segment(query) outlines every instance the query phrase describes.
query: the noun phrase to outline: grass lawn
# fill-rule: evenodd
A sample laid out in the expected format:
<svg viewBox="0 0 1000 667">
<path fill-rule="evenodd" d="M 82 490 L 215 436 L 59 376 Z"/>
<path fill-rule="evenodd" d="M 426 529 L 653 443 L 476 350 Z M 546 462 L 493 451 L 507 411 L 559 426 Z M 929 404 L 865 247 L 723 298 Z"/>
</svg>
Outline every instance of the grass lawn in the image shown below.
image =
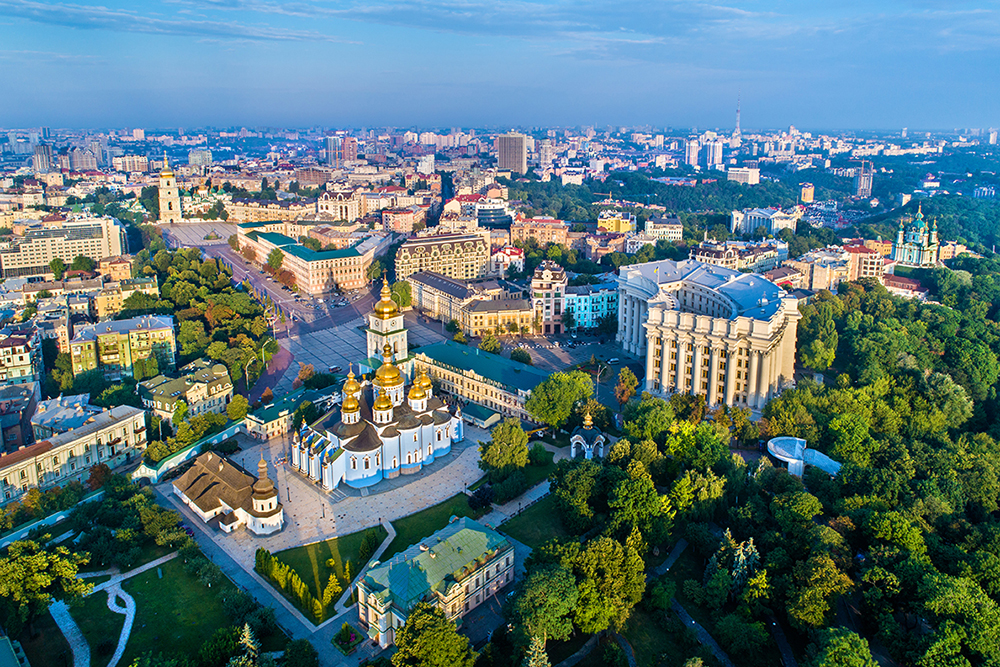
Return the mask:
<svg viewBox="0 0 1000 667">
<path fill-rule="evenodd" d="M 223 605 L 223 599 L 236 591 L 235 586 L 226 578 L 212 588 L 208 588 L 186 572 L 181 557 L 162 564 L 163 579 L 157 576 L 157 567 L 128 580 L 123 585 L 124 590 L 135 598 L 136 616 L 131 635 L 120 665 L 130 665 L 135 658 L 148 651 L 169 653 L 178 652 L 195 662 L 200 646 L 219 628 L 228 626 L 230 622 Z M 282 634 L 262 638 L 262 651 L 281 650 L 287 640 Z"/>
<path fill-rule="evenodd" d="M 91 667 L 104 667 L 112 656 L 117 646 L 119 636 L 124 625 L 125 616 L 111 611 L 107 606 L 108 594 L 104 591 L 99 591 L 83 599 L 81 605 L 70 608 L 71 614 L 82 632 L 91 650 Z M 104 640 L 110 640 L 110 650 L 104 654 L 98 652 L 98 647 Z"/>
<path fill-rule="evenodd" d="M 551 539 L 571 537 L 569 533 L 565 530 L 557 514 L 556 500 L 553 496 L 549 495 L 502 525 L 502 531 L 514 539 L 533 548 L 537 548 Z"/>
<path fill-rule="evenodd" d="M 458 494 L 439 504 L 391 523 L 398 534 L 380 558 L 383 563 L 393 555 L 419 542 L 426 537 L 446 526 L 451 516 L 480 518 L 486 511 L 472 511 L 468 505 L 468 497 L 464 494 Z"/>
<path fill-rule="evenodd" d="M 566 448 L 570 447 L 570 434 L 567 432 L 563 432 L 559 431 L 555 435 L 550 434 L 538 439 L 542 441 L 561 448 Z M 529 449 L 531 445 L 529 442 Z"/>
<path fill-rule="evenodd" d="M 68 643 L 62 634 L 49 612 L 45 611 L 34 620 L 33 625 L 35 636 L 31 638 L 27 626 L 18 638 L 32 667 L 65 667 L 73 665 L 73 656 Z"/>
<path fill-rule="evenodd" d="M 329 578 L 331 571 L 335 572 L 343 589 L 349 584 L 344 575 L 344 561 L 350 561 L 352 576 L 357 576 L 364 564 L 359 562 L 358 552 L 366 531 L 359 531 L 349 535 L 290 549 L 274 554 L 278 559 L 296 570 L 305 584 L 311 588 L 314 596 L 320 598 Z M 377 533 L 379 544 L 386 538 L 388 533 L 382 526 L 370 529 Z M 332 558 L 335 562 L 335 569 L 328 568 L 327 561 Z"/>
<path fill-rule="evenodd" d="M 555 471 L 556 467 L 553 461 L 554 457 L 554 453 L 546 450 L 547 457 L 546 462 L 541 465 L 527 465 L 522 470 L 528 482 L 528 489 L 545 480 Z"/>
</svg>

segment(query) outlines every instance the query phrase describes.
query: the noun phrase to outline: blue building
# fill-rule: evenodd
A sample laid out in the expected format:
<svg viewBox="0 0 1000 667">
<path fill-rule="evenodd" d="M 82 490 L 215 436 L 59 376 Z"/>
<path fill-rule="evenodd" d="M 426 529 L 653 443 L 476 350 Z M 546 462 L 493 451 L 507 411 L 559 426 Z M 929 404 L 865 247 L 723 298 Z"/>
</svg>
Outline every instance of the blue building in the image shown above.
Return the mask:
<svg viewBox="0 0 1000 667">
<path fill-rule="evenodd" d="M 610 282 L 598 284 L 566 287 L 564 310 L 573 314 L 574 328 L 581 329 L 589 329 L 596 328 L 600 319 L 609 313 L 617 316 L 618 310 L 618 282 Z"/>
</svg>

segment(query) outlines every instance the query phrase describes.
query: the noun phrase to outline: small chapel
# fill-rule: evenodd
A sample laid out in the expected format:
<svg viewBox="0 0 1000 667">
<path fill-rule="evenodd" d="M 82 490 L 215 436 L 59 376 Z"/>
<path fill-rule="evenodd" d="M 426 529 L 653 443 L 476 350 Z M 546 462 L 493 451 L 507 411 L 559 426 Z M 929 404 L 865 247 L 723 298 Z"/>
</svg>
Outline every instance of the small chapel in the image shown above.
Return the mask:
<svg viewBox="0 0 1000 667">
<path fill-rule="evenodd" d="M 369 357 L 361 367 L 376 367 L 370 381 L 360 382 L 351 368 L 342 390 L 342 402 L 339 416 L 303 428 L 294 434 L 290 457 L 291 467 L 328 490 L 337 489 L 342 482 L 353 488 L 364 488 L 401 475 L 415 474 L 434 460 L 450 453 L 452 444 L 464 438 L 460 408 L 452 415 L 444 401 L 434 395 L 433 385 L 425 367 L 417 373 L 408 350 L 408 341 L 402 315 L 390 295 L 388 284 L 384 280 L 380 301 L 375 304 L 368 328 Z M 379 349 L 380 363 L 376 361 L 374 351 Z M 413 379 L 408 383 L 407 370 Z"/>
<path fill-rule="evenodd" d="M 922 213 L 922 208 L 918 205 L 918 211 L 908 226 L 901 219 L 895 242 L 893 244 L 891 258 L 901 265 L 918 267 L 935 266 L 938 260 L 939 248 L 937 222 L 933 222 L 929 228 Z"/>
</svg>

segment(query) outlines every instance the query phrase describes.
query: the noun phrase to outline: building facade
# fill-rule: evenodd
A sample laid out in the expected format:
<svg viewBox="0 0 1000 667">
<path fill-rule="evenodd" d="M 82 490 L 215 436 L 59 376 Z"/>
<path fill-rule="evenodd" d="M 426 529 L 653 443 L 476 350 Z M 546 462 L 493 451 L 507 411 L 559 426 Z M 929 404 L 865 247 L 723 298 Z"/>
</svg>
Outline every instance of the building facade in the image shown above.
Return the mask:
<svg viewBox="0 0 1000 667">
<path fill-rule="evenodd" d="M 901 220 L 891 255 L 892 259 L 900 264 L 908 266 L 933 266 L 937 263 L 939 251 L 939 244 L 936 220 L 929 228 L 924 218 L 921 207 L 918 206 L 918 211 L 908 226 Z"/>
<path fill-rule="evenodd" d="M 229 221 L 238 223 L 294 220 L 306 216 L 317 213 L 317 200 L 313 199 L 287 200 L 234 199 L 226 203 L 225 208 L 229 215 Z"/>
<path fill-rule="evenodd" d="M 473 280 L 486 277 L 489 273 L 491 245 L 487 234 L 441 234 L 408 240 L 397 251 L 395 262 L 397 280 L 404 280 L 412 274 L 421 271 L 430 271 L 460 280 Z"/>
<path fill-rule="evenodd" d="M 147 439 L 144 410 L 129 406 L 117 406 L 103 411 L 78 428 L 38 441 L 31 445 L 0 457 L 0 489 L 3 503 L 16 500 L 31 488 L 45 489 L 72 481 L 87 482 L 91 466 L 102 463 L 114 468 L 126 464 L 145 450 Z"/>
<path fill-rule="evenodd" d="M 123 280 L 119 282 L 106 283 L 102 290 L 93 299 L 94 312 L 99 320 L 107 319 L 123 310 L 123 305 L 128 298 L 137 293 L 141 293 L 156 298 L 160 295 L 156 275 L 149 277 Z"/>
<path fill-rule="evenodd" d="M 126 320 L 110 321 L 77 329 L 69 345 L 74 375 L 97 369 L 101 370 L 107 379 L 119 379 L 124 376 L 134 376 L 134 363 L 155 356 L 160 371 L 171 371 L 175 368 L 176 344 L 173 316 L 143 316 Z"/>
<path fill-rule="evenodd" d="M 565 291 L 565 311 L 572 313 L 573 327 L 577 329 L 593 329 L 597 327 L 601 319 L 608 315 L 618 315 L 618 286 L 616 282 L 576 286 L 566 286 Z"/>
<path fill-rule="evenodd" d="M 800 316 L 794 299 L 785 297 L 779 288 L 759 275 L 742 273 L 689 260 L 678 262 L 666 260 L 621 268 L 619 279 L 619 341 L 627 351 L 646 357 L 645 390 L 663 396 L 679 393 L 703 395 L 710 407 L 726 405 L 760 410 L 777 391 L 793 381 L 796 329 Z"/>
<path fill-rule="evenodd" d="M 498 170 L 503 171 L 508 171 L 519 174 L 527 173 L 527 136 L 517 133 L 502 134 L 497 138 Z"/>
<path fill-rule="evenodd" d="M 563 333 L 563 314 L 565 307 L 565 297 L 568 281 L 565 271 L 561 266 L 550 260 L 543 260 L 536 269 L 531 280 L 531 292 L 532 302 L 535 313 L 536 330 L 540 333 L 547 334 L 558 334 Z"/>
<path fill-rule="evenodd" d="M 296 286 L 309 295 L 321 296 L 337 289 L 343 290 L 358 289 L 368 284 L 367 270 L 374 259 L 379 245 L 374 245 L 360 252 L 361 245 L 335 250 L 315 251 L 298 243 L 295 239 L 280 233 L 260 230 L 268 223 L 244 223 L 237 226 L 237 238 L 242 253 L 258 265 L 263 265 L 272 251 L 278 249 L 285 255 L 280 269 L 292 272 Z"/>
<path fill-rule="evenodd" d="M 767 236 L 777 236 L 779 232 L 785 229 L 795 231 L 798 221 L 802 215 L 802 210 L 798 208 L 792 209 L 788 213 L 777 208 L 769 208 L 759 209 L 745 209 L 741 211 L 733 211 L 731 217 L 731 232 L 735 234 L 749 234 L 756 233 L 762 229 Z"/>
<path fill-rule="evenodd" d="M 668 217 L 664 218 L 649 218 L 645 224 L 645 234 L 657 240 L 662 240 L 674 242 L 679 242 L 683 240 L 683 226 L 679 218 L 675 217 Z"/>
<path fill-rule="evenodd" d="M 276 489 L 268 474 L 268 465 L 262 457 L 258 464 L 258 476 L 254 477 L 217 453 L 209 451 L 197 457 L 192 467 L 173 483 L 174 494 L 206 523 L 220 515 L 219 526 L 224 532 L 229 533 L 243 526 L 256 535 L 268 535 L 280 531 L 284 524 L 283 507 Z"/>
<path fill-rule="evenodd" d="M 387 562 L 373 566 L 357 584 L 359 622 L 371 638 L 383 648 L 393 645 L 397 631 L 404 625 L 410 613 L 419 602 L 426 601 L 440 609 L 449 620 L 457 623 L 468 613 L 514 582 L 515 561 L 513 544 L 502 535 L 464 516 L 454 520 L 446 527 L 428 536 L 419 545 L 413 545 Z"/>
<path fill-rule="evenodd" d="M 171 422 L 180 401 L 184 402 L 187 407 L 187 417 L 191 418 L 205 413 L 224 414 L 233 394 L 233 386 L 228 369 L 224 364 L 214 363 L 207 359 L 199 359 L 179 369 L 178 378 L 161 374 L 139 383 L 138 392 L 144 406 L 163 420 Z"/>
<path fill-rule="evenodd" d="M 782 241 L 771 240 L 758 243 L 706 240 L 691 251 L 690 255 L 693 260 L 730 269 L 757 272 L 763 272 L 776 268 L 780 263 L 788 258 L 788 244 Z"/>
<path fill-rule="evenodd" d="M 14 235 L 7 241 L 0 243 L 0 265 L 4 278 L 41 276 L 50 279 L 55 278 L 49 264 L 56 258 L 62 259 L 68 267 L 77 256 L 82 255 L 98 261 L 102 258 L 121 255 L 128 249 L 125 228 L 116 219 L 109 217 L 79 217 L 70 220 L 38 221 L 14 230 Z"/>
<path fill-rule="evenodd" d="M 550 243 L 567 245 L 569 226 L 566 222 L 547 217 L 525 219 L 519 218 L 512 223 L 510 230 L 510 239 L 512 243 L 524 243 L 531 239 L 536 240 L 540 246 Z"/>
<path fill-rule="evenodd" d="M 29 324 L 23 324 L 18 326 L 7 327 L 0 332 L 0 384 L 15 384 L 42 383 L 44 370 L 42 363 L 41 337 L 35 328 Z"/>
</svg>

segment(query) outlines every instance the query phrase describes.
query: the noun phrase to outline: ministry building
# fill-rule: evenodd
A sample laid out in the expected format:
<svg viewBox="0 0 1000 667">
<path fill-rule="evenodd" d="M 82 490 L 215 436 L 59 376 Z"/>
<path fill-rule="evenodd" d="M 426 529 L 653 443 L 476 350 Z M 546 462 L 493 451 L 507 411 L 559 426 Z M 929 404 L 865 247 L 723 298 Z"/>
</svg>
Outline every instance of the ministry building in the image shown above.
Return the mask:
<svg viewBox="0 0 1000 667">
<path fill-rule="evenodd" d="M 646 366 L 644 390 L 662 396 L 681 393 L 705 396 L 709 407 L 724 405 L 760 410 L 780 389 L 793 381 L 797 321 L 800 317 L 795 301 L 765 278 L 691 260 L 680 261 L 665 260 L 623 267 L 619 279 L 619 333 L 617 339 L 627 351 L 645 357 Z"/>
</svg>

